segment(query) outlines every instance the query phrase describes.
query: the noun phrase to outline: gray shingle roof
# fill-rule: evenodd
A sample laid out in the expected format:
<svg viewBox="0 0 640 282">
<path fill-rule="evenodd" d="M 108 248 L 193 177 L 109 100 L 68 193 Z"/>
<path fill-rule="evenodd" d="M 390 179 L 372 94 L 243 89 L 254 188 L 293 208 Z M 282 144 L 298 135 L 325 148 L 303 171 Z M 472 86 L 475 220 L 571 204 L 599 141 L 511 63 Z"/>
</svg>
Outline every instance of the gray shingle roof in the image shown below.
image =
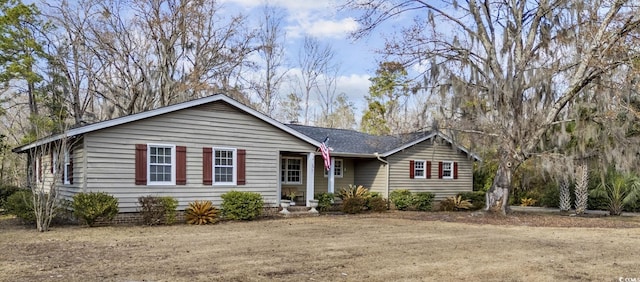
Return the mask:
<svg viewBox="0 0 640 282">
<path fill-rule="evenodd" d="M 419 132 L 394 136 L 376 136 L 352 130 L 308 126 L 293 124 L 287 124 L 287 126 L 319 142 L 323 141 L 328 137 L 327 145 L 334 150 L 332 153 L 363 154 L 383 153 L 394 149 L 424 137 L 430 134 L 430 132 Z"/>
</svg>

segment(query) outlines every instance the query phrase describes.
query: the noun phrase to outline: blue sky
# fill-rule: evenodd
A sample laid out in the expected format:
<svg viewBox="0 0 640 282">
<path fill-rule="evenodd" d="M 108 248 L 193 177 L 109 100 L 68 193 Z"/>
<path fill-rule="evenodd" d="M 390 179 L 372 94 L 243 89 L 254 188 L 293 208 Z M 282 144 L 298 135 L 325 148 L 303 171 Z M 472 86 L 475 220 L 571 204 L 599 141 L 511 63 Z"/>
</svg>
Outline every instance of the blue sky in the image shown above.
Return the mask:
<svg viewBox="0 0 640 282">
<path fill-rule="evenodd" d="M 257 0 L 223 0 L 224 9 L 250 15 L 250 18 L 258 19 L 262 14 L 262 7 L 266 3 L 271 6 L 282 10 L 284 18 L 283 25 L 286 32 L 286 49 L 290 70 L 295 72 L 296 59 L 305 35 L 311 35 L 323 44 L 330 44 L 336 55 L 336 60 L 340 66 L 337 93 L 346 93 L 357 108 L 357 117 L 364 108 L 365 102 L 364 97 L 368 94 L 369 79 L 375 72 L 379 56 L 374 51 L 383 47 L 384 41 L 374 34 L 372 36 L 355 41 L 349 37 L 349 33 L 355 30 L 359 27 L 354 15 L 338 10 L 334 1 L 326 0 L 309 1 L 305 0 L 273 0 L 269 1 Z M 285 88 L 282 92 L 288 92 Z"/>
</svg>

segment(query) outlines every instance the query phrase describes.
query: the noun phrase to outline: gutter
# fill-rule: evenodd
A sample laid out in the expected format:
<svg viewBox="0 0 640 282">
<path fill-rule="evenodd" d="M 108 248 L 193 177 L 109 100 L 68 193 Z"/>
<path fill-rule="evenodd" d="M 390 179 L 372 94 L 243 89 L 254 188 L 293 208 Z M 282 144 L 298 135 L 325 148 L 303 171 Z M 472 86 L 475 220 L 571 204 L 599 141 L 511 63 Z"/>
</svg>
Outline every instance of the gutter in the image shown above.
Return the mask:
<svg viewBox="0 0 640 282">
<path fill-rule="evenodd" d="M 383 163 L 385 164 L 386 170 L 386 181 L 385 185 L 386 191 L 386 197 L 389 202 L 389 193 L 390 195 L 389 187 L 389 180 L 390 168 L 389 162 L 381 158 L 378 152 L 375 152 L 374 154 L 377 159 L 378 160 Z"/>
</svg>

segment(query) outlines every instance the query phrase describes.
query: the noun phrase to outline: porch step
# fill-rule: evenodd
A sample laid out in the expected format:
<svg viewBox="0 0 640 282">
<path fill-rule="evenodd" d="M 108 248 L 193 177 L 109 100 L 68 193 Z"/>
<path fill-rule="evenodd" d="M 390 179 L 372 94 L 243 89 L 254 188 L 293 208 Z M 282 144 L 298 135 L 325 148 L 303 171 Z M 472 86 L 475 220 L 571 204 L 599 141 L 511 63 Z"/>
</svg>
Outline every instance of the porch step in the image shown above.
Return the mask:
<svg viewBox="0 0 640 282">
<path fill-rule="evenodd" d="M 286 209 L 290 212 L 288 214 L 284 214 L 278 213 L 278 215 L 285 217 L 306 217 L 317 216 L 320 214 L 318 213 L 311 213 L 309 212 L 310 208 L 305 206 L 291 206 Z M 280 211 L 283 209 L 281 208 L 278 210 Z"/>
</svg>

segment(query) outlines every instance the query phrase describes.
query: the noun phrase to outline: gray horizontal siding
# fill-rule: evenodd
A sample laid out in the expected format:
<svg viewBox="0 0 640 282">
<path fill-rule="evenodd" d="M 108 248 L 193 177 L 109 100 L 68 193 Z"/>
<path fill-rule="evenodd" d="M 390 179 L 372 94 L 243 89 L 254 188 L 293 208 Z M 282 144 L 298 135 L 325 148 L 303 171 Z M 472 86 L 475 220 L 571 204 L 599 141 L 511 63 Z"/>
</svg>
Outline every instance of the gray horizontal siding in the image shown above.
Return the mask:
<svg viewBox="0 0 640 282">
<path fill-rule="evenodd" d="M 175 197 L 179 202 L 179 209 L 184 209 L 189 202 L 197 200 L 212 200 L 216 206 L 221 203 L 220 195 L 232 190 L 256 192 L 261 194 L 268 203 L 275 203 L 278 198 L 277 189 L 279 174 L 279 151 L 313 152 L 315 148 L 309 144 L 252 116 L 239 111 L 224 103 L 219 102 L 167 114 L 90 133 L 85 136 L 88 160 L 87 169 L 87 190 L 92 191 L 103 191 L 119 198 L 121 212 L 136 211 L 138 197 L 150 195 Z M 135 145 L 147 143 L 170 144 L 187 147 L 187 185 L 166 186 L 134 185 L 135 173 Z M 228 147 L 246 150 L 246 185 L 236 186 L 211 186 L 202 184 L 202 147 Z"/>
<path fill-rule="evenodd" d="M 388 157 L 390 164 L 390 190 L 403 189 L 407 189 L 413 192 L 433 192 L 436 196 L 436 200 L 441 200 L 445 198 L 453 196 L 461 192 L 472 191 L 473 185 L 473 161 L 467 158 L 465 154 L 454 149 L 445 141 L 442 142 L 438 141 L 434 142 L 428 140 Z M 424 179 L 420 178 L 410 179 L 409 174 L 409 164 L 410 160 L 420 160 L 431 161 L 431 179 Z M 458 179 L 438 179 L 438 162 L 447 161 L 458 162 Z"/>
<path fill-rule="evenodd" d="M 341 188 L 346 187 L 351 184 L 355 184 L 354 180 L 355 178 L 354 162 L 353 159 L 343 158 L 336 158 L 337 159 L 342 159 L 344 167 L 343 170 L 343 177 L 334 177 L 334 192 L 337 193 L 339 192 Z M 314 180 L 315 188 L 314 194 L 325 192 L 328 192 L 328 178 L 324 174 L 324 159 L 320 156 L 316 156 L 315 161 L 315 178 Z"/>
<path fill-rule="evenodd" d="M 388 197 L 386 189 L 386 167 L 383 163 L 378 160 L 358 160 L 355 165 L 355 183 L 358 185 L 362 185 L 368 188 L 373 192 L 381 193 L 385 198 Z"/>
</svg>

